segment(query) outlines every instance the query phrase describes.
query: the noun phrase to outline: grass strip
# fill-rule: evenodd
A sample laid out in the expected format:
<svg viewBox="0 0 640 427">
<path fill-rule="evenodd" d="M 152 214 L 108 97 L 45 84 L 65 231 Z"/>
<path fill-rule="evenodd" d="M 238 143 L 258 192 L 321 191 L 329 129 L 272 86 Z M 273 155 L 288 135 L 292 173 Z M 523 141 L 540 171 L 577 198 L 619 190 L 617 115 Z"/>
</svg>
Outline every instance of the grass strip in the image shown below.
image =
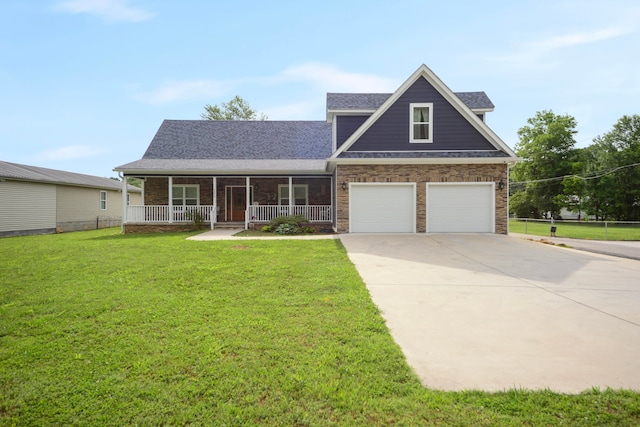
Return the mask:
<svg viewBox="0 0 640 427">
<path fill-rule="evenodd" d="M 583 239 L 592 240 L 617 240 L 621 241 L 628 240 L 633 241 L 640 240 L 640 225 L 633 226 L 626 224 L 608 224 L 605 230 L 604 223 L 584 222 L 571 222 L 565 223 L 556 221 L 556 237 Z M 540 236 L 550 236 L 550 225 L 548 222 L 530 221 L 525 221 L 514 219 L 510 219 L 509 224 L 509 232 L 516 233 Z"/>
</svg>

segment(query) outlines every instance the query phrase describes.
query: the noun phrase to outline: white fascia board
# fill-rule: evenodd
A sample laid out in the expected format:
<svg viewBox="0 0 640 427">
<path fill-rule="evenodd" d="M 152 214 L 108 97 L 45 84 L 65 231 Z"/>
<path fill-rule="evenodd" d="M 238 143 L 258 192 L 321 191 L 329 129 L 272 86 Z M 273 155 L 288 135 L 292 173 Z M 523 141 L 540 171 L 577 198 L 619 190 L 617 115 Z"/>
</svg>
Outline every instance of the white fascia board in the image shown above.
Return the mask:
<svg viewBox="0 0 640 427">
<path fill-rule="evenodd" d="M 227 170 L 173 170 L 169 171 L 165 170 L 146 170 L 142 169 L 136 170 L 127 170 L 121 171 L 124 176 L 174 176 L 234 176 L 239 175 L 260 176 L 279 175 L 277 176 L 302 175 L 328 175 L 326 168 L 322 170 L 235 170 L 231 171 Z"/>
<path fill-rule="evenodd" d="M 354 132 L 340 148 L 333 153 L 331 159 L 335 159 L 357 141 L 379 118 L 383 114 L 398 100 L 400 96 L 406 92 L 420 77 L 424 77 L 442 96 L 486 138 L 497 148 L 502 150 L 510 156 L 516 157 L 515 153 L 479 118 L 454 94 L 427 66 L 423 64 L 367 119 L 363 125 Z"/>
<path fill-rule="evenodd" d="M 336 116 L 352 116 L 369 115 L 373 114 L 376 110 L 362 109 L 363 110 L 347 109 L 336 109 L 332 110 L 327 110 L 327 122 L 332 123 Z"/>
</svg>

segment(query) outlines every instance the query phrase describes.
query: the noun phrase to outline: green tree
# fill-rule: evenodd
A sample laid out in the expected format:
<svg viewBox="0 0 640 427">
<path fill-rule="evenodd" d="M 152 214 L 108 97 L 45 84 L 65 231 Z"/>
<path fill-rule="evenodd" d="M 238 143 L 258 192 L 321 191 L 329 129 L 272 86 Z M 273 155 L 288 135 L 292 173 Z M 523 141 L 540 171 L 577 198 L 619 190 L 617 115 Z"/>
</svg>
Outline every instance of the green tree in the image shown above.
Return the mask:
<svg viewBox="0 0 640 427">
<path fill-rule="evenodd" d="M 614 125 L 611 131 L 594 139 L 594 144 L 587 149 L 590 155 L 587 167 L 588 171 L 594 173 L 594 179 L 587 179 L 588 204 L 589 213 L 593 214 L 605 219 L 624 220 L 631 221 L 640 220 L 640 156 L 640 115 L 627 116 L 625 115 Z"/>
<path fill-rule="evenodd" d="M 511 169 L 511 178 L 514 183 L 510 211 L 516 213 L 528 212 L 528 216 L 533 217 L 547 216 L 547 212 L 557 218 L 561 209 L 566 203 L 567 199 L 561 177 L 571 174 L 574 167 L 575 154 L 574 147 L 577 122 L 571 115 L 557 115 L 550 111 L 537 112 L 534 117 L 527 120 L 528 125 L 518 129 L 519 141 L 515 148 L 516 153 L 522 160 Z M 518 192 L 525 192 L 525 195 L 517 195 Z"/>
<path fill-rule="evenodd" d="M 248 102 L 238 96 L 236 96 L 227 103 L 222 102 L 221 106 L 208 104 L 204 106 L 206 112 L 201 114 L 201 119 L 208 120 L 226 121 L 233 120 L 268 120 L 267 116 L 261 113 L 260 115 L 254 110 L 250 106 Z"/>
</svg>

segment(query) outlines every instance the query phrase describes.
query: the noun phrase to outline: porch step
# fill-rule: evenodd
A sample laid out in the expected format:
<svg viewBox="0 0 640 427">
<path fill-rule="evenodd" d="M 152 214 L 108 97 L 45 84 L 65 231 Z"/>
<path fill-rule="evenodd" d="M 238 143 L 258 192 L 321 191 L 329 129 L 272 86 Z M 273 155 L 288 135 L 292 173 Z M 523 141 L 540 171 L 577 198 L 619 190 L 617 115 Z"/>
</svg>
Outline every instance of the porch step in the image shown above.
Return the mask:
<svg viewBox="0 0 640 427">
<path fill-rule="evenodd" d="M 244 229 L 246 223 L 242 222 L 216 222 L 214 225 L 214 229 Z"/>
</svg>

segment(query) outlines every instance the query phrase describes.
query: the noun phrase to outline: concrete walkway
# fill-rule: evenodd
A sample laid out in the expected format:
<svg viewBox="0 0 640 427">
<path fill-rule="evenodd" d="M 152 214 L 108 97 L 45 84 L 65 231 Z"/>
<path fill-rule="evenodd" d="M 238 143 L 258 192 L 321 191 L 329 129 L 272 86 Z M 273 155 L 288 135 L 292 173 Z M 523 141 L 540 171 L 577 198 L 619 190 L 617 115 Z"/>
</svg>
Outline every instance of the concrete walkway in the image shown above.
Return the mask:
<svg viewBox="0 0 640 427">
<path fill-rule="evenodd" d="M 640 261 L 600 255 L 542 244 L 511 236 L 462 234 L 364 235 L 340 235 L 351 258 L 366 284 L 374 301 L 380 308 L 394 338 L 425 385 L 433 388 L 448 390 L 477 389 L 493 391 L 514 388 L 538 389 L 549 388 L 556 391 L 576 393 L 594 386 L 601 387 L 640 389 Z"/>
<path fill-rule="evenodd" d="M 208 240 L 308 240 L 331 239 L 336 239 L 340 236 L 333 234 L 321 234 L 315 235 L 293 236 L 275 236 L 277 235 L 266 237 L 253 237 L 249 236 L 247 237 L 233 236 L 243 230 L 239 229 L 228 229 L 220 228 L 209 231 L 187 238 L 187 240 L 201 240 L 199 241 Z"/>
</svg>

